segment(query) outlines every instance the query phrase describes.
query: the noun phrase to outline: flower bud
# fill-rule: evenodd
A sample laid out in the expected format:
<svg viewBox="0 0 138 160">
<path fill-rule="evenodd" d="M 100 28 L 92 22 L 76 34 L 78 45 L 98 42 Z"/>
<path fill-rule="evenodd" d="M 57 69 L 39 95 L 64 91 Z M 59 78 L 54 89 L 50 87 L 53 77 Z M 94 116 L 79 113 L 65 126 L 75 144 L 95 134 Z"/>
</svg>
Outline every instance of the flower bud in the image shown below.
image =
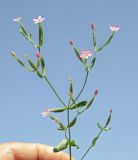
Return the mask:
<svg viewBox="0 0 138 160">
<path fill-rule="evenodd" d="M 40 52 L 36 52 L 36 57 L 39 58 L 40 58 Z"/>
<path fill-rule="evenodd" d="M 29 57 L 29 55 L 28 54 L 24 54 L 24 56 L 27 60 Z"/>
<path fill-rule="evenodd" d="M 55 120 L 54 121 L 58 123 L 60 122 L 59 118 L 55 118 Z"/>
<path fill-rule="evenodd" d="M 93 31 L 95 30 L 95 26 L 94 22 L 92 22 L 91 27 Z"/>
<path fill-rule="evenodd" d="M 69 96 L 72 96 L 73 94 L 73 90 L 72 79 L 73 78 L 69 77 L 70 84 L 69 91 Z"/>
<path fill-rule="evenodd" d="M 110 108 L 109 112 L 112 113 L 112 108 Z"/>
<path fill-rule="evenodd" d="M 74 41 L 71 39 L 69 42 L 71 46 L 74 46 Z"/>
<path fill-rule="evenodd" d="M 14 57 L 17 57 L 16 53 L 13 51 L 11 51 L 11 55 Z"/>
<path fill-rule="evenodd" d="M 97 88 L 94 93 L 95 96 L 97 96 L 99 92 L 99 90 Z"/>
</svg>

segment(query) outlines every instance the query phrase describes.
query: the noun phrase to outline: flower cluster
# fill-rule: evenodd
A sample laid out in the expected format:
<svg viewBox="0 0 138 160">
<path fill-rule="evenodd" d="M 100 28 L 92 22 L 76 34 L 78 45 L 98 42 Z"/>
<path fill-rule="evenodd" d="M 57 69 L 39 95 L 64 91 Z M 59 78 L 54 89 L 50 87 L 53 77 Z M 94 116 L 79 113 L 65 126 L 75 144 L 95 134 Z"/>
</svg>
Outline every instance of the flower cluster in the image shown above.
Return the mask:
<svg viewBox="0 0 138 160">
<path fill-rule="evenodd" d="M 69 40 L 69 43 L 73 49 L 74 52 L 77 58 L 83 66 L 84 68 L 84 74 L 85 76 L 83 84 L 80 90 L 77 94 L 74 94 L 73 89 L 73 82 L 72 78 L 69 79 L 68 102 L 64 102 L 48 78 L 46 73 L 46 69 L 45 60 L 41 51 L 44 41 L 44 36 L 42 22 L 44 22 L 45 18 L 38 16 L 37 18 L 33 19 L 33 23 L 38 24 L 38 42 L 35 42 L 32 38 L 32 34 L 27 32 L 25 28 L 22 23 L 22 17 L 17 17 L 12 21 L 18 22 L 20 27 L 19 31 L 24 38 L 36 49 L 36 62 L 35 62 L 30 58 L 30 54 L 24 54 L 26 61 L 27 59 L 28 65 L 21 60 L 17 55 L 16 52 L 12 51 L 11 54 L 21 66 L 25 68 L 28 71 L 32 73 L 36 73 L 37 76 L 42 79 L 45 80 L 61 104 L 61 107 L 53 108 L 45 108 L 43 112 L 40 114 L 44 117 L 48 117 L 52 120 L 57 124 L 57 130 L 62 132 L 65 136 L 63 140 L 56 146 L 54 147 L 53 152 L 58 152 L 67 148 L 69 148 L 70 160 L 72 159 L 72 147 L 77 147 L 75 148 L 79 149 L 79 147 L 74 139 L 72 139 L 71 133 L 71 128 L 75 126 L 77 124 L 79 117 L 91 108 L 92 108 L 95 99 L 99 93 L 99 90 L 97 89 L 93 92 L 92 97 L 89 99 L 83 100 L 85 99 L 79 100 L 86 85 L 88 78 L 89 73 L 90 71 L 94 66 L 95 65 L 97 52 L 99 52 L 103 50 L 111 41 L 114 36 L 115 32 L 119 31 L 120 27 L 115 25 L 111 25 L 110 27 L 111 33 L 105 42 L 101 45 L 97 45 L 96 27 L 94 23 L 94 21 L 91 25 L 93 40 L 93 52 L 91 51 L 92 49 L 82 49 L 81 52 L 77 48 L 75 43 L 73 39 Z M 106 120 L 105 125 L 101 125 L 101 123 L 97 122 L 97 126 L 100 130 L 98 134 L 92 139 L 92 143 L 91 144 L 83 155 L 81 159 L 82 160 L 83 160 L 89 151 L 95 146 L 97 141 L 99 140 L 100 136 L 103 132 L 108 131 L 112 128 L 111 127 L 107 128 L 110 122 L 112 113 L 112 109 L 110 109 L 109 114 Z M 67 117 L 67 124 L 63 123 L 62 119 L 60 119 L 52 115 L 55 113 L 60 113 L 62 112 L 66 112 Z M 72 120 L 70 116 L 71 112 L 74 112 L 74 116 Z"/>
</svg>

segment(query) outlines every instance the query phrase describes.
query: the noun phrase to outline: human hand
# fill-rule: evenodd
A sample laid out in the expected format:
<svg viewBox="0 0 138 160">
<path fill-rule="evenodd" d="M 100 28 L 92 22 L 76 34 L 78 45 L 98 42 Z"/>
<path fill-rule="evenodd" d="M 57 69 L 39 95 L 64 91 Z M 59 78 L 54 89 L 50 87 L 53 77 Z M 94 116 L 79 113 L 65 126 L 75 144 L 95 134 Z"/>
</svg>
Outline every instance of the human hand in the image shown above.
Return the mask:
<svg viewBox="0 0 138 160">
<path fill-rule="evenodd" d="M 52 147 L 47 145 L 34 143 L 24 143 L 16 142 L 12 142 L 10 143 L 6 143 L 0 144 L 0 160 L 69 160 L 69 156 L 66 154 L 62 152 L 54 153 Z"/>
</svg>

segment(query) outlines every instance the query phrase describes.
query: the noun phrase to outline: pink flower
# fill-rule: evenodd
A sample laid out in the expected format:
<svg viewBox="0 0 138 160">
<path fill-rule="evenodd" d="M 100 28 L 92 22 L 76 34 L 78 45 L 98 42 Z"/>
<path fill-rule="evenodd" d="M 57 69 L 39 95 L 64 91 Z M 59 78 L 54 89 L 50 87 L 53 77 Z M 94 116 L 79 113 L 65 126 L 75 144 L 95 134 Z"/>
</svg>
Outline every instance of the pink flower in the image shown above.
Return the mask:
<svg viewBox="0 0 138 160">
<path fill-rule="evenodd" d="M 35 24 L 37 23 L 41 23 L 46 19 L 44 18 L 43 18 L 40 16 L 39 15 L 37 19 L 33 19 L 33 20 Z"/>
<path fill-rule="evenodd" d="M 80 57 L 85 59 L 89 59 L 87 58 L 93 55 L 92 54 L 90 50 L 82 50 Z"/>
<path fill-rule="evenodd" d="M 92 30 L 94 31 L 95 27 L 94 21 L 91 25 Z"/>
<path fill-rule="evenodd" d="M 113 25 L 109 27 L 112 32 L 115 32 L 119 31 L 120 27 L 116 25 Z"/>
<path fill-rule="evenodd" d="M 41 114 L 44 118 L 45 117 L 49 115 L 50 110 L 47 108 L 45 109 L 44 110 Z"/>
<path fill-rule="evenodd" d="M 94 93 L 95 96 L 98 95 L 99 91 L 97 88 Z"/>
<path fill-rule="evenodd" d="M 17 18 L 13 19 L 13 21 L 18 22 L 20 22 L 22 18 L 23 17 L 15 17 Z"/>
<path fill-rule="evenodd" d="M 74 46 L 74 41 L 71 39 L 69 42 L 71 46 Z"/>
<path fill-rule="evenodd" d="M 36 57 L 39 58 L 40 58 L 40 52 L 36 52 Z"/>
</svg>

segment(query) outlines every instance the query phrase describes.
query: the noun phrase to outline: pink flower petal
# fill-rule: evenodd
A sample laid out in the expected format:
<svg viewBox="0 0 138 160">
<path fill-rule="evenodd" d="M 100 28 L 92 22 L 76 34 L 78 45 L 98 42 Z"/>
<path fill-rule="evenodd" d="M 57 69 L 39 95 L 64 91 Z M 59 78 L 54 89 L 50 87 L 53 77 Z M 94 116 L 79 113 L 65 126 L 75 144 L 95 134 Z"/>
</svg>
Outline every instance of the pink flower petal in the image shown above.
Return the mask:
<svg viewBox="0 0 138 160">
<path fill-rule="evenodd" d="M 109 27 L 112 32 L 116 32 L 120 30 L 120 27 L 116 25 L 113 25 Z"/>
<path fill-rule="evenodd" d="M 44 18 L 43 18 L 40 16 L 39 15 L 37 19 L 33 19 L 33 20 L 35 24 L 37 23 L 41 23 L 46 19 Z"/>
<path fill-rule="evenodd" d="M 45 117 L 49 115 L 50 110 L 48 109 L 44 109 L 44 111 L 40 114 L 44 117 Z"/>
<path fill-rule="evenodd" d="M 18 17 L 18 16 L 14 19 L 13 20 L 13 21 L 18 22 L 20 22 L 22 18 L 23 17 Z"/>
<path fill-rule="evenodd" d="M 88 59 L 91 55 L 92 57 L 92 54 L 90 50 L 82 50 L 80 57 L 86 59 Z"/>
</svg>

